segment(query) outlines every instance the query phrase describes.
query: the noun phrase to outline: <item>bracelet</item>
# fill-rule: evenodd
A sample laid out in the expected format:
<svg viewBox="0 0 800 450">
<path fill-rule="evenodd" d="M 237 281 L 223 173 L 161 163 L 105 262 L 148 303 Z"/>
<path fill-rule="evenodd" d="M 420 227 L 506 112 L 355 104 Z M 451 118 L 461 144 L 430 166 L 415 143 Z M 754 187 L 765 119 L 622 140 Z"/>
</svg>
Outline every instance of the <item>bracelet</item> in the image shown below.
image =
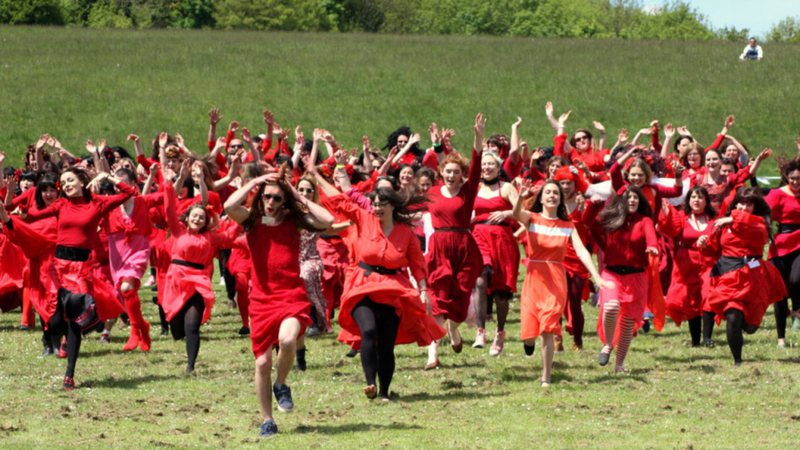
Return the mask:
<svg viewBox="0 0 800 450">
<path fill-rule="evenodd" d="M 335 168 L 338 169 L 345 169 L 345 164 L 336 164 Z"/>
</svg>

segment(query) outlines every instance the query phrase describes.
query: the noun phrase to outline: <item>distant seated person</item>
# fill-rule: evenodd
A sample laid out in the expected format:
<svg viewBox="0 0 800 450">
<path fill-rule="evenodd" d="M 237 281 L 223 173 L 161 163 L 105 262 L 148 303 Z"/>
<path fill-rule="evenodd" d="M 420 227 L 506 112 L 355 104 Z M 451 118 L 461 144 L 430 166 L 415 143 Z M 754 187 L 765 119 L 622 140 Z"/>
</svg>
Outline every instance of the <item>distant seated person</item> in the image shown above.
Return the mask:
<svg viewBox="0 0 800 450">
<path fill-rule="evenodd" d="M 750 37 L 748 45 L 744 49 L 740 56 L 740 60 L 744 61 L 748 60 L 755 61 L 760 61 L 763 57 L 763 52 L 762 48 L 758 45 L 755 37 Z"/>
</svg>

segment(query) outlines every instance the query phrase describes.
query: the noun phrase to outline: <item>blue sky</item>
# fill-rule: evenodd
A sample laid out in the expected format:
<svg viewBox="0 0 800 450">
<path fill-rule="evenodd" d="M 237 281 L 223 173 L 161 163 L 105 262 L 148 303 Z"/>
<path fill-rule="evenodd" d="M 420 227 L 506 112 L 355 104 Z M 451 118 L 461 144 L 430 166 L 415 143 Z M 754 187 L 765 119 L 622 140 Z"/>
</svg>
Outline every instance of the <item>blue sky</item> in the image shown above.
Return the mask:
<svg viewBox="0 0 800 450">
<path fill-rule="evenodd" d="M 787 16 L 800 17 L 800 0 L 687 0 L 693 9 L 706 16 L 707 21 L 715 28 L 720 28 L 726 26 L 733 26 L 738 29 L 749 28 L 752 34 L 763 37 L 773 25 Z M 661 5 L 663 1 L 643 0 L 644 5 Z"/>
</svg>

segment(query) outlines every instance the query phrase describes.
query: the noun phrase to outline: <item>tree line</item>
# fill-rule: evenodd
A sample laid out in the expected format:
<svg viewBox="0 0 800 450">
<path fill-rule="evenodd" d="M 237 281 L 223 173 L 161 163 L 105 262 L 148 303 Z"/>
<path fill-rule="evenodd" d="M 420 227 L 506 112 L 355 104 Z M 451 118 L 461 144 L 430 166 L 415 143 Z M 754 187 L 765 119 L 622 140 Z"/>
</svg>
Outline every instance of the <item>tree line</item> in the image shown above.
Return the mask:
<svg viewBox="0 0 800 450">
<path fill-rule="evenodd" d="M 0 24 L 75 26 L 97 28 L 245 29 L 290 31 L 395 33 L 404 34 L 445 34 L 549 37 L 697 40 L 719 40 L 742 41 L 748 37 L 749 30 L 726 27 L 716 30 L 708 24 L 706 19 L 686 2 L 678 0 L 667 1 L 658 7 L 646 7 L 639 0 L 310 0 L 0 0 Z M 765 37 L 771 41 L 800 41 L 800 18 L 788 17 L 775 25 Z"/>
</svg>

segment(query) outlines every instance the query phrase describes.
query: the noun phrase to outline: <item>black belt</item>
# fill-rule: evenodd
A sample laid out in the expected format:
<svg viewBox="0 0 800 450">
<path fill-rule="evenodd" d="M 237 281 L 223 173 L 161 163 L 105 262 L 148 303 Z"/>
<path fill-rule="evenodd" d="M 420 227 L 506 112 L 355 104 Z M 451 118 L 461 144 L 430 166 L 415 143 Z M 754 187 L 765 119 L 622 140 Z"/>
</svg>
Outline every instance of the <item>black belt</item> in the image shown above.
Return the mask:
<svg viewBox="0 0 800 450">
<path fill-rule="evenodd" d="M 55 251 L 55 256 L 56 258 L 65 260 L 83 262 L 88 260 L 90 255 L 91 251 L 90 249 L 75 247 L 69 247 L 65 246 L 57 245 Z"/>
<path fill-rule="evenodd" d="M 512 225 L 511 224 L 505 221 L 498 223 L 493 223 L 488 220 L 483 220 L 485 221 L 478 221 L 474 223 L 477 224 L 487 225 L 504 226 L 509 227 Z"/>
<path fill-rule="evenodd" d="M 326 240 L 330 240 L 334 238 L 341 237 L 338 235 L 331 235 L 325 234 L 321 234 L 320 233 L 319 238 Z"/>
<path fill-rule="evenodd" d="M 434 228 L 434 231 L 451 232 L 465 233 L 469 233 L 469 230 L 465 228 L 453 227 L 443 227 L 441 228 Z"/>
<path fill-rule="evenodd" d="M 631 266 L 606 266 L 605 269 L 609 271 L 620 275 L 624 275 L 640 273 L 644 272 L 645 269 Z"/>
<path fill-rule="evenodd" d="M 792 233 L 792 232 L 800 230 L 800 224 L 795 224 L 789 223 L 785 224 L 783 223 L 779 223 L 777 229 L 777 234 L 781 234 Z"/>
<path fill-rule="evenodd" d="M 369 276 L 372 272 L 378 273 L 384 275 L 394 275 L 399 273 L 400 269 L 392 269 L 380 266 L 376 266 L 370 265 L 362 261 L 358 263 L 358 267 L 364 269 L 365 276 Z"/>
<path fill-rule="evenodd" d="M 761 256 L 741 256 L 737 257 L 731 256 L 721 256 L 712 269 L 711 274 L 712 277 L 718 277 L 730 272 L 740 269 L 750 262 L 761 259 Z"/>
<path fill-rule="evenodd" d="M 200 270 L 204 270 L 206 267 L 205 265 L 178 259 L 171 259 L 171 264 L 179 265 L 189 267 Z"/>
</svg>

